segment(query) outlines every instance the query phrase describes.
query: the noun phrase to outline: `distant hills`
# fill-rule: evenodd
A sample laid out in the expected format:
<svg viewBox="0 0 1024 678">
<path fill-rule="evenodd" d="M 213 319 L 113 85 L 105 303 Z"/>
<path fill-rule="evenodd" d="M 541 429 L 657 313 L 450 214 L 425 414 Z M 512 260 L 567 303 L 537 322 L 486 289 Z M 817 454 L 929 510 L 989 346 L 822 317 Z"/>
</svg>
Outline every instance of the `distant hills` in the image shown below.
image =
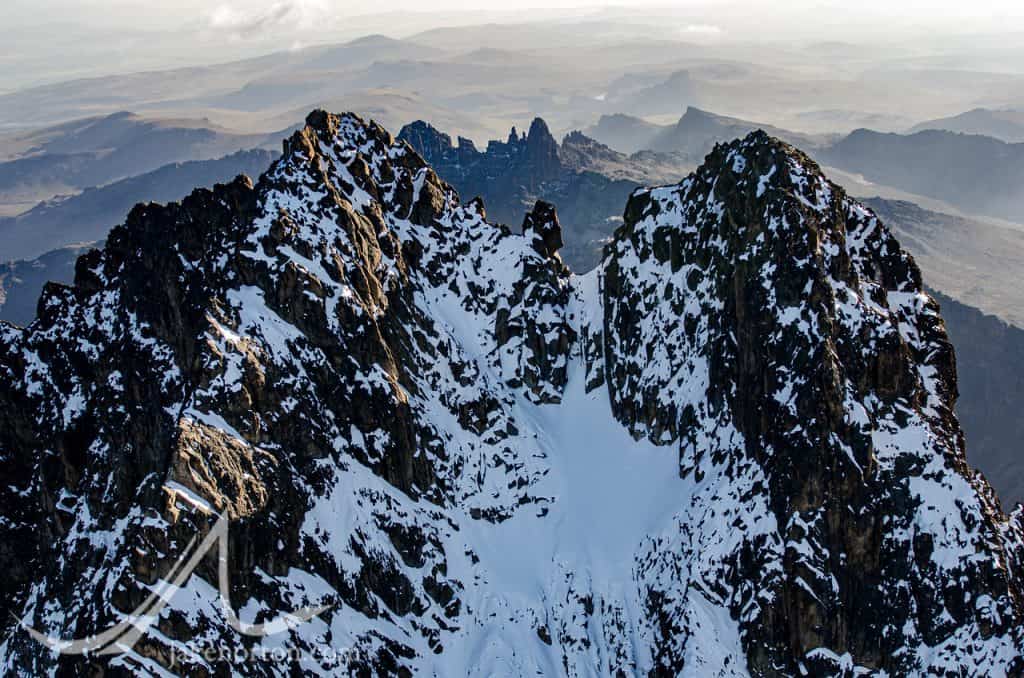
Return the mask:
<svg viewBox="0 0 1024 678">
<path fill-rule="evenodd" d="M 1024 142 L 1024 111 L 1016 110 L 995 110 L 983 108 L 976 108 L 954 116 L 930 120 L 916 125 L 909 131 L 914 132 L 929 130 L 943 130 L 962 133 L 989 136 L 1008 142 Z"/>
<path fill-rule="evenodd" d="M 19 212 L 37 202 L 59 194 L 73 193 L 85 188 L 99 186 L 148 172 L 171 163 L 219 158 L 241 150 L 255 148 L 277 148 L 282 134 L 239 134 L 218 127 L 206 120 L 169 120 L 149 118 L 126 112 L 84 119 L 25 133 L 10 135 L 0 141 L 0 150 L 7 161 L 0 162 L 0 205 L 13 206 L 3 211 L 8 215 Z"/>
<path fill-rule="evenodd" d="M 715 144 L 743 137 L 756 129 L 760 129 L 775 137 L 792 144 L 807 152 L 821 145 L 824 139 L 763 124 L 715 114 L 690 106 L 677 123 L 660 131 L 650 142 L 652 150 L 682 152 L 699 163 Z"/>
<path fill-rule="evenodd" d="M 125 108 L 156 117 L 209 117 L 232 129 L 272 132 L 276 141 L 284 135 L 278 131 L 301 121 L 311 107 L 343 102 L 384 123 L 398 126 L 418 115 L 429 115 L 440 122 L 457 125 L 478 137 L 506 126 L 488 121 L 488 110 L 507 110 L 512 96 L 523 102 L 542 76 L 553 83 L 567 76 L 545 59 L 543 68 L 523 68 L 519 60 L 509 61 L 482 60 L 410 41 L 372 35 L 345 43 L 288 50 L 223 64 L 99 77 L 45 85 L 0 95 L 0 123 L 28 126 L 51 125 Z M 402 100 L 413 100 L 416 105 L 401 107 Z"/>
<path fill-rule="evenodd" d="M 860 174 L 870 181 L 945 201 L 965 211 L 1019 222 L 1024 220 L 1024 144 L 1012 144 L 990 137 L 935 130 L 928 130 L 906 135 L 859 129 L 832 145 L 813 152 L 818 160 L 849 172 Z"/>
<path fill-rule="evenodd" d="M 204 101 L 212 108 L 217 105 L 266 110 L 289 100 L 299 104 L 311 90 L 328 89 L 331 76 L 339 71 L 361 71 L 381 62 L 426 59 L 442 54 L 440 50 L 410 42 L 372 35 L 345 43 L 278 52 L 223 64 L 81 79 L 31 88 L 0 96 L 0 119 L 20 121 L 58 122 L 81 117 L 84 111 L 107 108 L 112 101 L 124 101 L 125 107 L 138 109 L 147 102 L 160 102 L 159 109 L 180 111 L 199 108 Z"/>
<path fill-rule="evenodd" d="M 585 134 L 621 152 L 630 153 L 651 148 L 653 140 L 662 132 L 666 130 L 667 126 L 655 124 L 631 115 L 618 113 L 600 116 L 598 122 L 584 130 Z"/>
<path fill-rule="evenodd" d="M 683 116 L 673 125 L 656 125 L 634 116 L 619 114 L 602 116 L 595 125 L 587 128 L 584 132 L 603 143 L 626 153 L 646 149 L 663 152 L 676 152 L 684 154 L 695 164 L 699 163 L 715 144 L 730 141 L 744 136 L 753 130 L 761 129 L 774 136 L 806 150 L 814 149 L 828 142 L 828 137 L 808 135 L 764 124 L 716 114 L 688 105 Z"/>
<path fill-rule="evenodd" d="M 221 155 L 247 147 L 262 146 L 279 146 L 282 133 L 251 135 L 239 134 L 217 126 L 207 119 L 165 119 L 124 111 L 104 116 L 86 118 L 22 133 L 13 134 L 3 139 L 3 160 L 25 157 L 89 154 L 114 164 L 113 159 L 128 160 L 129 156 L 142 165 L 129 166 L 123 171 L 130 174 L 138 173 L 138 166 L 167 164 L 159 161 L 168 157 L 179 159 L 205 159 L 201 157 L 186 157 L 190 153 L 200 156 Z"/>
<path fill-rule="evenodd" d="M 794 139 L 780 132 L 842 134 L 859 127 L 898 131 L 956 105 L 967 108 L 981 101 L 1001 101 L 1016 106 L 1020 88 L 1004 78 L 922 77 L 921 71 L 908 69 L 869 70 L 871 77 L 849 78 L 841 74 L 882 66 L 903 51 L 848 45 L 777 51 L 697 33 L 680 33 L 674 21 L 658 25 L 596 22 L 590 16 L 583 20 L 449 26 L 397 39 L 375 34 L 343 43 L 285 48 L 261 56 L 188 67 L 106 75 L 35 86 L 0 94 L 0 130 L 44 126 L 131 110 L 146 117 L 208 119 L 220 126 L 245 132 L 274 132 L 297 123 L 313 107 L 348 107 L 393 128 L 420 117 L 446 129 L 457 129 L 479 143 L 503 134 L 513 122 L 539 115 L 559 134 L 578 128 L 625 153 L 643 149 L 643 144 L 619 144 L 586 130 L 601 115 L 623 114 L 646 118 L 660 127 L 674 126 L 689 105 L 705 111 L 740 112 L 743 118 L 773 121 L 781 138 Z"/>
<path fill-rule="evenodd" d="M 1020 222 L 1024 221 L 1024 143 L 1008 143 L 994 137 L 931 129 L 909 134 L 885 133 L 860 128 L 843 137 L 803 134 L 760 123 L 719 115 L 690 106 L 677 123 L 671 126 L 656 125 L 637 117 L 622 114 L 602 116 L 597 123 L 585 130 L 588 135 L 618 150 L 630 152 L 640 149 L 679 153 L 696 165 L 716 144 L 740 137 L 755 129 L 761 129 L 808 152 L 821 163 L 861 176 L 871 182 L 943 201 L 966 212 Z"/>
<path fill-rule="evenodd" d="M 152 171 L 98 188 L 89 188 L 79 194 L 42 203 L 22 215 L 0 219 L 0 261 L 30 259 L 68 244 L 102 239 L 112 227 L 121 222 L 132 206 L 139 202 L 155 201 L 162 202 L 179 199 L 196 187 L 227 181 L 240 174 L 256 177 L 268 167 L 277 153 L 268 150 L 256 149 L 235 153 L 219 159 L 173 163 Z"/>
<path fill-rule="evenodd" d="M 638 115 L 676 114 L 698 100 L 697 86 L 687 70 L 679 70 L 670 73 L 667 77 L 663 74 L 654 74 L 647 76 L 631 73 L 618 78 L 610 84 L 608 90 L 600 99 L 603 110 L 626 110 Z"/>
</svg>

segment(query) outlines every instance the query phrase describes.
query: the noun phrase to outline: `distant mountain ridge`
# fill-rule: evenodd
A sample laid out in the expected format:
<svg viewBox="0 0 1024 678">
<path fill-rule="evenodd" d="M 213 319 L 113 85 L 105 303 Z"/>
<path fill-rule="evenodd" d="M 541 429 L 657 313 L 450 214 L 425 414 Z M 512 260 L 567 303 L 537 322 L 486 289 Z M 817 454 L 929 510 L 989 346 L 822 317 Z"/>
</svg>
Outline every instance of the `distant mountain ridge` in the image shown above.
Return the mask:
<svg viewBox="0 0 1024 678">
<path fill-rule="evenodd" d="M 763 124 L 716 114 L 693 107 L 688 107 L 685 113 L 675 125 L 663 130 L 649 142 L 652 150 L 681 152 L 700 162 L 712 150 L 715 144 L 727 142 L 737 138 L 741 138 L 758 129 L 801 148 L 811 151 L 822 143 L 821 139 Z"/>
<path fill-rule="evenodd" d="M 697 87 L 687 70 L 676 70 L 667 75 L 660 73 L 644 77 L 628 73 L 613 81 L 600 101 L 602 110 L 624 110 L 634 115 L 673 114 L 699 101 Z"/>
<path fill-rule="evenodd" d="M 648 148 L 662 152 L 678 152 L 696 164 L 718 143 L 741 137 L 755 129 L 760 129 L 804 149 L 822 163 L 862 176 L 868 181 L 944 201 L 967 212 L 1020 222 L 1024 221 L 1024 143 L 1008 143 L 994 137 L 930 129 L 909 134 L 887 133 L 858 129 L 843 137 L 832 135 L 807 135 L 739 119 L 718 115 L 690 107 L 675 126 L 657 126 L 627 115 L 604 116 L 586 131 L 596 139 L 613 147 L 617 144 L 622 148 Z"/>
<path fill-rule="evenodd" d="M 85 188 L 101 186 L 123 179 L 150 172 L 170 163 L 216 159 L 239 151 L 256 148 L 276 149 L 281 134 L 239 134 L 216 127 L 207 120 L 163 120 L 122 112 L 102 117 L 79 120 L 30 132 L 6 136 L 0 142 L 0 151 L 6 152 L 7 160 L 0 163 L 0 203 L 36 202 L 61 194 L 73 193 Z"/>
<path fill-rule="evenodd" d="M 584 133 L 593 138 L 613 148 L 625 153 L 631 153 L 650 148 L 652 139 L 665 130 L 667 126 L 653 123 L 631 115 L 620 113 L 601 115 L 595 124 L 585 128 Z"/>
<path fill-rule="evenodd" d="M 595 125 L 587 128 L 586 132 L 598 140 L 622 151 L 646 149 L 662 152 L 679 152 L 697 164 L 710 152 L 716 143 L 728 142 L 758 129 L 805 149 L 812 150 L 827 142 L 827 137 L 808 135 L 781 129 L 773 126 L 715 114 L 689 105 L 680 120 L 674 125 L 656 125 L 633 116 L 621 114 L 602 116 Z"/>
<path fill-rule="evenodd" d="M 15 217 L 0 218 L 0 262 L 18 259 L 29 259 L 71 243 L 100 240 L 123 218 L 127 210 L 136 203 L 150 201 L 164 202 L 178 199 L 196 187 L 226 181 L 240 174 L 259 175 L 278 154 L 268 150 L 257 149 L 237 152 L 221 158 L 169 164 L 152 171 L 97 188 L 89 188 L 79 194 L 42 203 L 25 213 Z"/>
<path fill-rule="evenodd" d="M 1024 111 L 1014 110 L 998 110 L 983 108 L 976 108 L 954 116 L 931 120 L 917 124 L 908 131 L 912 133 L 928 130 L 942 130 L 967 134 L 990 136 L 1009 143 L 1017 143 L 1024 142 Z"/>
<path fill-rule="evenodd" d="M 1001 218 L 1024 223 L 1024 143 L 1012 144 L 990 137 L 937 130 L 928 130 L 906 135 L 859 129 L 832 145 L 814 152 L 818 160 L 846 171 L 861 174 L 868 180 L 944 201 L 968 212 Z"/>
</svg>

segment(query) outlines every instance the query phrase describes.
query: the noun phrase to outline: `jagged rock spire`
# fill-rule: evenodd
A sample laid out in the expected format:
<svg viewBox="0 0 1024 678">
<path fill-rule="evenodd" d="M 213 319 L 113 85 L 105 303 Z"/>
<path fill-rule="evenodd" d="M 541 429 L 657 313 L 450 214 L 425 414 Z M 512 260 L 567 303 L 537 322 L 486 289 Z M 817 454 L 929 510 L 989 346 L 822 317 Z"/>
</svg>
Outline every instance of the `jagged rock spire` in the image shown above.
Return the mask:
<svg viewBox="0 0 1024 678">
<path fill-rule="evenodd" d="M 403 127 L 399 135 L 399 139 L 408 143 L 429 163 L 441 162 L 452 149 L 452 141 L 449 135 L 438 130 L 425 121 L 418 120 Z M 463 141 L 460 137 L 459 143 L 460 150 L 463 146 Z"/>
<path fill-rule="evenodd" d="M 535 250 L 545 258 L 553 258 L 563 245 L 561 225 L 559 224 L 555 206 L 545 201 L 537 201 L 531 211 L 525 215 L 522 229 L 524 234 L 533 238 L 532 245 Z"/>
<path fill-rule="evenodd" d="M 561 170 L 558 145 L 545 122 L 540 117 L 533 119 L 526 140 L 525 163 L 532 168 L 531 175 L 540 181 L 546 181 L 557 177 Z"/>
</svg>

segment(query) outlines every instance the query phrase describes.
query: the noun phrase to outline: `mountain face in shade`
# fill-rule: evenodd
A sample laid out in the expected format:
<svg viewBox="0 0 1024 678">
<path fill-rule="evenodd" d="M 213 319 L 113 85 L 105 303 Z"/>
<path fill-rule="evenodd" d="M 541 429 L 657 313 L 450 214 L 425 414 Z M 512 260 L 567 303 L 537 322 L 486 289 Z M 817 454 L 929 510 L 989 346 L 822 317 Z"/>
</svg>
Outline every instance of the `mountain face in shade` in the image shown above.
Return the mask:
<svg viewBox="0 0 1024 678">
<path fill-rule="evenodd" d="M 1024 392 L 1024 370 L 1019 357 L 1024 354 L 1024 330 L 936 291 L 931 293 L 940 304 L 950 337 L 957 349 L 957 365 L 959 396 L 957 413 L 965 431 L 969 463 L 984 470 L 1007 510 L 1024 501 L 1024 422 L 1020 415 L 1019 393 Z"/>
<path fill-rule="evenodd" d="M 716 114 L 688 105 L 683 116 L 673 125 L 655 125 L 638 118 L 621 114 L 602 117 L 597 124 L 588 130 L 591 135 L 614 148 L 622 150 L 645 149 L 675 153 L 697 164 L 719 143 L 723 143 L 745 136 L 751 132 L 759 129 L 790 143 L 809 149 L 819 147 L 826 139 L 785 130 L 764 124 Z"/>
<path fill-rule="evenodd" d="M 959 133 L 992 137 L 1011 143 L 1024 142 L 1024 111 L 1012 110 L 997 110 L 982 108 L 977 108 L 954 116 L 927 121 L 916 125 L 910 129 L 910 133 L 928 130 L 945 130 Z"/>
<path fill-rule="evenodd" d="M 669 126 L 656 124 L 637 117 L 618 113 L 614 114 L 602 115 L 596 123 L 585 130 L 586 134 L 610 146 L 623 152 L 630 153 L 649 148 L 653 139 Z"/>
<path fill-rule="evenodd" d="M 489 217 L 501 223 L 519 224 L 525 211 L 538 199 L 557 204 L 569 244 L 561 254 L 575 270 L 586 271 L 598 265 L 601 249 L 609 234 L 621 221 L 622 207 L 631 192 L 638 186 L 652 181 L 677 180 L 688 166 L 681 157 L 666 154 L 648 153 L 626 156 L 578 132 L 568 134 L 559 146 L 543 119 L 537 118 L 531 124 L 528 132 L 521 134 L 513 127 L 506 141 L 490 141 L 484 151 L 479 151 L 471 140 L 461 137 L 455 146 L 450 136 L 421 121 L 404 126 L 398 139 L 408 142 L 437 172 L 442 179 L 452 184 L 462 196 L 481 196 L 486 203 Z"/>
<path fill-rule="evenodd" d="M 828 164 L 847 171 L 860 174 L 870 181 L 941 200 L 973 214 L 992 216 L 1017 222 L 1024 213 L 1024 193 L 1020 189 L 1024 179 L 1024 143 L 1009 143 L 990 137 L 931 129 L 906 135 L 881 133 L 863 129 L 859 129 L 830 146 L 819 151 L 816 157 Z"/>
<path fill-rule="evenodd" d="M 863 200 L 896 234 L 903 247 L 912 253 L 941 309 L 951 341 L 956 348 L 959 398 L 956 411 L 965 433 L 969 464 L 985 472 L 1006 510 L 1024 500 L 1024 420 L 1019 415 L 1019 398 L 1024 389 L 1024 367 L 1019 356 L 1024 355 L 1024 293 L 1016 283 L 1017 273 L 1024 264 L 1024 233 L 1000 224 L 929 211 L 910 202 L 871 198 Z"/>
<path fill-rule="evenodd" d="M 320 608 L 317 618 L 261 640 L 232 630 L 218 599 L 218 557 L 208 555 L 128 652 L 85 657 L 49 655 L 13 621 L 6 626 L 0 657 L 5 673 L 165 671 L 182 675 L 817 675 L 996 674 L 1022 671 L 1024 531 L 1020 514 L 1004 516 L 984 479 L 967 467 L 957 418 L 954 357 L 935 303 L 923 292 L 915 264 L 872 213 L 851 200 L 798 151 L 759 132 L 715 149 L 697 171 L 678 185 L 635 191 L 597 270 L 574 276 L 559 257 L 562 230 L 554 206 L 541 202 L 526 213 L 522 233 L 486 221 L 481 201 L 465 202 L 405 143 L 355 116 L 315 112 L 256 185 L 243 179 L 194 193 L 180 204 L 138 206 L 99 250 L 79 259 L 74 286 L 47 286 L 38 320 L 26 329 L 0 325 L 0 520 L 1 611 L 53 636 L 78 637 L 102 631 L 149 596 L 180 555 L 210 532 L 219 513 L 231 520 L 225 564 L 231 606 L 245 623 L 263 623 L 284 610 Z M 285 662 L 230 662 L 262 647 L 288 650 Z"/>
<path fill-rule="evenodd" d="M 401 140 L 409 142 L 438 172 L 444 172 L 452 182 L 470 187 L 469 193 L 482 193 L 488 190 L 491 182 L 505 185 L 506 190 L 536 191 L 538 186 L 544 182 L 558 179 L 562 170 L 557 143 L 543 119 L 535 118 L 527 133 L 519 134 L 513 126 L 507 141 L 489 141 L 485 152 L 478 151 L 472 141 L 461 137 L 457 147 L 453 147 L 449 136 L 420 121 L 404 127 L 399 136 Z"/>
<path fill-rule="evenodd" d="M 930 286 L 962 302 L 999 317 L 1013 325 L 1024 328 L 1024 290 L 1018 284 L 1018 271 L 1024 269 L 1024 231 L 1015 225 L 982 218 L 933 211 L 908 201 L 872 197 L 861 200 L 890 227 L 905 249 L 913 255 Z M 956 342 L 958 352 L 966 347 Z"/>
</svg>

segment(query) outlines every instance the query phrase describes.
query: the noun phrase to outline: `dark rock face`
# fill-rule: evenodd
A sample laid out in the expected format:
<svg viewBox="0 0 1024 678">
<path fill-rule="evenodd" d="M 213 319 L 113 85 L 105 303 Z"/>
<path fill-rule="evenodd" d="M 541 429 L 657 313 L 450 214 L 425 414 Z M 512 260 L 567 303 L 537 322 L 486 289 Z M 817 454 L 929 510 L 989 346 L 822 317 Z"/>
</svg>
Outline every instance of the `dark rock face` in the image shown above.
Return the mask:
<svg viewBox="0 0 1024 678">
<path fill-rule="evenodd" d="M 460 137 L 458 145 L 453 147 L 450 136 L 421 121 L 405 126 L 398 137 L 407 142 L 447 181 L 463 196 L 481 196 L 488 205 L 488 217 L 501 223 L 516 224 L 538 199 L 558 205 L 570 244 L 561 254 L 575 271 L 588 271 L 598 264 L 602 245 L 621 218 L 622 205 L 637 186 L 668 174 L 674 180 L 683 174 L 682 165 L 676 158 L 658 155 L 641 159 L 628 157 L 576 132 L 568 134 L 560 146 L 551 134 L 545 122 L 538 118 L 531 124 L 528 134 L 520 135 L 514 128 L 506 141 L 491 141 L 482 153 L 470 141 Z"/>
<path fill-rule="evenodd" d="M 525 216 L 522 229 L 524 235 L 532 237 L 532 246 L 540 255 L 547 259 L 556 257 L 563 245 L 561 228 L 554 205 L 543 201 L 538 201 L 531 212 Z"/>
<path fill-rule="evenodd" d="M 529 186 L 534 190 L 543 182 L 557 179 L 561 173 L 562 167 L 559 155 L 559 148 L 546 123 L 541 118 L 535 118 L 531 124 L 523 151 L 525 164 L 530 169 L 528 176 L 538 184 Z"/>
<path fill-rule="evenodd" d="M 316 111 L 256 184 L 243 178 L 170 204 L 137 206 L 101 249 L 79 258 L 74 286 L 47 286 L 37 321 L 25 330 L 0 323 L 0 553 L 2 610 L 51 635 L 74 638 L 103 630 L 142 602 L 221 513 L 231 520 L 227 566 L 230 602 L 248 624 L 297 608 L 330 606 L 312 621 L 267 639 L 231 629 L 217 599 L 217 557 L 210 554 L 128 652 L 83 657 L 50 655 L 13 622 L 5 628 L 0 663 L 11 674 L 169 671 L 181 675 L 437 675 L 638 674 L 784 675 L 849 673 L 860 668 L 898 675 L 950 670 L 971 673 L 1018 672 L 1024 607 L 1021 515 L 1002 516 L 986 482 L 967 468 L 957 419 L 953 355 L 934 302 L 923 293 L 915 264 L 871 213 L 849 200 L 800 153 L 759 133 L 714 151 L 703 168 L 678 186 L 637 191 L 598 271 L 572 277 L 558 255 L 562 229 L 552 204 L 535 203 L 520 235 L 485 221 L 480 201 L 464 203 L 409 146 L 356 116 Z M 611 503 L 638 534 L 617 535 L 614 525 L 559 531 Z M 284 661 L 231 661 L 270 648 L 289 649 Z M 636 465 L 669 462 L 660 476 Z"/>
<path fill-rule="evenodd" d="M 75 287 L 48 287 L 39 320 L 27 331 L 4 329 L 3 464 L 13 492 L 31 492 L 37 503 L 6 501 L 9 536 L 25 535 L 5 556 L 4 609 L 27 609 L 28 620 L 44 628 L 48 622 L 37 601 L 81 611 L 81 616 L 53 621 L 52 633 L 73 634 L 87 625 L 112 623 L 111 608 L 130 609 L 188 541 L 183 535 L 205 534 L 216 511 L 234 519 L 233 581 L 241 602 L 259 590 L 269 606 L 284 609 L 295 589 L 285 576 L 300 560 L 309 577 L 330 584 L 331 598 L 369 618 L 413 614 L 434 620 L 417 642 L 434 637 L 457 608 L 459 583 L 448 579 L 429 509 L 400 509 L 418 499 L 437 506 L 466 502 L 471 486 L 501 474 L 506 500 L 493 496 L 476 513 L 492 520 L 529 501 L 529 470 L 499 461 L 517 435 L 501 400 L 452 337 L 416 306 L 442 302 L 435 292 L 417 301 L 423 290 L 444 289 L 470 315 L 566 296 L 560 271 L 531 286 L 528 300 L 515 278 L 487 293 L 464 276 L 516 239 L 522 267 L 544 262 L 520 237 L 484 223 L 472 207 L 458 207 L 455 194 L 406 146 L 356 117 L 316 113 L 256 187 L 244 181 L 195 193 L 180 204 L 140 206 L 112 233 L 104 250 L 79 259 Z M 506 381 L 547 393 L 539 372 L 558 370 L 560 340 L 537 346 L 537 323 L 522 320 L 523 342 L 546 352 L 538 358 L 522 347 L 520 368 L 510 368 Z M 366 507 L 357 534 L 329 544 L 332 492 Z M 405 643 L 371 634 L 364 664 L 382 670 L 414 651 Z M 52 660 L 19 634 L 5 658 L 21 671 L 45 670 Z M 339 489 L 350 464 L 366 469 L 389 489 Z M 487 439 L 495 457 L 476 447 L 465 460 L 450 438 L 468 431 Z M 165 664 L 171 648 L 158 640 L 141 640 L 135 652 Z M 438 424 L 414 413 L 436 401 L 452 419 Z M 107 582 L 83 601 L 78 585 L 96 572 Z M 219 639 L 218 628 L 189 629 L 191 639 Z M 181 612 L 169 615 L 162 633 L 185 627 Z M 35 578 L 42 563 L 65 563 L 46 578 Z M 110 534 L 103 545 L 79 538 L 80 534 Z M 410 559 L 418 569 L 413 580 L 401 572 Z M 481 244 L 470 222 L 490 232 Z M 254 580 L 256 570 L 269 574 L 270 581 Z M 178 670 L 204 672 L 195 664 Z"/>
<path fill-rule="evenodd" d="M 399 139 L 408 143 L 436 170 L 461 189 L 464 195 L 481 195 L 495 191 L 494 185 L 508 191 L 522 191 L 521 195 L 528 195 L 545 182 L 557 179 L 562 172 L 557 143 L 543 120 L 536 118 L 530 126 L 529 133 L 519 136 L 514 127 L 506 142 L 490 141 L 485 152 L 479 152 L 471 142 L 460 137 L 458 147 L 453 146 L 450 136 L 421 121 L 405 126 L 399 134 Z"/>
<path fill-rule="evenodd" d="M 719 561 L 695 550 L 690 557 L 711 569 L 703 584 L 728 602 L 743 631 L 750 668 L 755 674 L 798 674 L 801 663 L 816 672 L 843 672 L 843 655 L 867 670 L 899 675 L 942 665 L 939 656 L 955 656 L 966 635 L 1003 636 L 1007 659 L 1020 650 L 1021 581 L 1000 563 L 1021 563 L 1020 540 L 1005 542 L 999 508 L 990 487 L 965 464 L 962 434 L 953 412 L 957 391 L 954 357 L 936 304 L 922 292 L 919 270 L 875 217 L 822 177 L 813 161 L 759 132 L 741 142 L 717 147 L 700 170 L 677 187 L 637 191 L 626 208 L 626 222 L 607 251 L 604 267 L 605 371 L 616 417 L 635 433 L 660 441 L 680 440 L 682 475 L 713 486 L 719 525 L 750 530 L 752 539 Z M 653 599 L 651 611 L 678 629 L 696 623 L 688 609 Z M 956 533 L 964 559 L 943 560 L 941 542 Z M 665 662 L 680 669 L 684 649 L 666 644 Z M 942 646 L 931 665 L 915 647 Z M 974 564 L 967 554 L 980 550 L 995 554 L 992 560 Z M 688 534 L 691 544 L 716 543 L 705 534 Z M 771 527 L 761 532 L 752 516 L 763 516 Z M 952 499 L 965 493 L 977 498 L 968 505 Z"/>
<path fill-rule="evenodd" d="M 1019 415 L 1019 396 L 1024 388 L 1024 328 L 1024 295 L 1017 287 L 1017 274 L 1024 261 L 1024 237 L 1009 229 L 980 220 L 934 212 L 905 201 L 870 198 L 863 201 L 883 220 L 920 265 L 931 295 L 940 303 L 948 334 L 956 349 L 959 392 L 956 411 L 964 431 L 969 463 L 984 472 L 1007 510 L 1024 499 L 1024 422 Z"/>
<path fill-rule="evenodd" d="M 404 127 L 401 133 L 401 138 L 412 146 L 428 163 L 450 161 L 455 159 L 448 155 L 454 150 L 451 137 L 423 121 L 417 121 Z M 467 153 L 476 153 L 475 147 L 469 146 L 461 150 Z M 463 148 L 461 142 L 459 148 Z"/>
</svg>

